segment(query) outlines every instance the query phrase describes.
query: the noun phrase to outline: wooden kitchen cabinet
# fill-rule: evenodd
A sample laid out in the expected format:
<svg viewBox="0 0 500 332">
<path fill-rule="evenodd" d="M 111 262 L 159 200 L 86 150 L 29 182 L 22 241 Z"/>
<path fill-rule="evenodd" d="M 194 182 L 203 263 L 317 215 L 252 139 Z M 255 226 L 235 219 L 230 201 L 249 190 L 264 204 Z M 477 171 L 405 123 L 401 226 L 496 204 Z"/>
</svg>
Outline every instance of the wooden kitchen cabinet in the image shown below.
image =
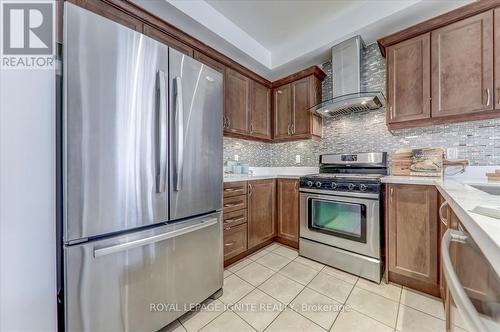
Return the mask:
<svg viewBox="0 0 500 332">
<path fill-rule="evenodd" d="M 411 39 L 392 46 L 387 49 L 387 93 L 388 101 L 387 122 L 389 123 L 416 120 L 431 118 L 431 102 L 430 95 L 431 91 L 430 82 L 430 33 L 425 34 Z"/>
<path fill-rule="evenodd" d="M 439 253 L 438 242 L 439 238 L 438 217 L 438 201 L 437 190 L 434 186 L 414 185 L 396 185 L 392 184 L 387 186 L 388 193 L 388 203 L 386 220 L 387 234 L 388 276 L 389 280 L 429 294 L 439 297 L 439 280 L 438 276 L 439 270 L 438 261 Z"/>
<path fill-rule="evenodd" d="M 287 245 L 298 248 L 299 232 L 299 180 L 291 179 L 277 179 L 277 240 Z"/>
<path fill-rule="evenodd" d="M 500 110 L 500 9 L 495 9 L 494 12 L 494 60 L 495 75 L 494 80 L 494 89 L 493 94 L 494 96 L 495 110 Z"/>
<path fill-rule="evenodd" d="M 249 126 L 249 101 L 250 79 L 234 70 L 227 68 L 225 73 L 224 94 L 224 108 L 225 120 L 224 131 L 239 134 L 248 134 Z"/>
<path fill-rule="evenodd" d="M 490 111 L 494 109 L 493 100 L 493 10 L 465 19 L 431 32 L 431 54 L 432 72 L 431 76 L 432 96 L 432 117 L 455 116 L 465 115 L 477 112 Z"/>
<path fill-rule="evenodd" d="M 247 218 L 248 228 L 248 248 L 251 248 L 273 238 L 276 234 L 275 219 L 275 188 L 276 186 L 274 178 L 270 180 L 256 180 L 248 182 L 248 202 L 247 206 L 248 212 Z"/>
<path fill-rule="evenodd" d="M 310 108 L 321 102 L 321 81 L 323 80 L 312 74 L 276 87 L 273 94 L 274 98 L 274 141 L 287 141 L 301 139 L 319 139 L 322 135 L 322 118 L 308 111 Z M 286 77 L 283 82 L 290 81 Z"/>
<path fill-rule="evenodd" d="M 292 120 L 292 89 L 291 84 L 287 84 L 274 90 L 274 139 L 278 139 L 287 138 L 290 136 L 290 127 Z"/>
<path fill-rule="evenodd" d="M 250 136 L 260 138 L 272 140 L 271 121 L 271 90 L 265 86 L 254 81 L 251 82 L 249 108 L 250 116 L 249 134 Z"/>
<path fill-rule="evenodd" d="M 247 224 L 242 224 L 231 228 L 224 229 L 224 259 L 225 261 L 238 255 L 242 253 L 247 250 Z"/>
</svg>

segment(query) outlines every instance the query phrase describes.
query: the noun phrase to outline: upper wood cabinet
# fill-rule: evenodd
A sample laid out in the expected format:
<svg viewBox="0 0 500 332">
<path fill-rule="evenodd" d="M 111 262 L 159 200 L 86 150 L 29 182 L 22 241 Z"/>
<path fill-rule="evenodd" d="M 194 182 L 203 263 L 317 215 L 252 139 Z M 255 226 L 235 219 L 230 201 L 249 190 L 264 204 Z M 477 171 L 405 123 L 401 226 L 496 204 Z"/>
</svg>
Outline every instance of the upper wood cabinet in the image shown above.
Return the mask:
<svg viewBox="0 0 500 332">
<path fill-rule="evenodd" d="M 274 138 L 277 139 L 286 138 L 290 136 L 290 127 L 292 120 L 292 89 L 291 84 L 287 84 L 274 90 Z"/>
<path fill-rule="evenodd" d="M 277 179 L 277 237 L 282 241 L 289 245 L 298 247 L 299 227 L 299 181 L 294 179 Z"/>
<path fill-rule="evenodd" d="M 387 48 L 387 95 L 388 99 L 387 122 L 389 123 L 430 118 L 430 105 L 431 101 L 430 94 L 430 32 Z"/>
<path fill-rule="evenodd" d="M 193 49 L 187 45 L 181 42 L 160 30 L 146 24 L 144 24 L 143 29 L 144 34 L 165 44 L 170 47 L 171 47 L 191 57 L 193 56 Z"/>
<path fill-rule="evenodd" d="M 247 77 L 227 67 L 225 74 L 224 95 L 225 102 L 224 103 L 225 125 L 224 123 L 225 131 L 240 134 L 247 134 L 249 127 L 249 114 L 248 109 L 250 86 L 250 79 Z"/>
<path fill-rule="evenodd" d="M 286 141 L 300 139 L 319 139 L 322 135 L 322 121 L 320 117 L 310 112 L 309 109 L 321 101 L 321 81 L 316 75 L 310 75 L 277 87 L 274 90 L 274 138 L 277 141 Z"/>
<path fill-rule="evenodd" d="M 468 114 L 476 112 L 494 110 L 493 99 L 493 11 L 489 11 L 449 25 L 432 32 L 431 56 L 432 68 L 432 116 L 437 117 Z"/>
<path fill-rule="evenodd" d="M 500 9 L 494 9 L 494 39 L 495 37 L 494 44 L 494 66 L 495 70 L 494 85 L 494 91 L 493 91 L 495 107 L 496 110 L 500 110 Z"/>
<path fill-rule="evenodd" d="M 388 238 L 387 247 L 389 280 L 439 297 L 439 290 L 438 241 L 439 237 L 438 220 L 438 201 L 437 190 L 434 186 L 412 185 L 391 185 L 387 186 L 388 194 L 388 202 L 386 222 Z"/>
<path fill-rule="evenodd" d="M 382 53 L 387 56 L 387 124 L 389 129 L 396 129 L 495 118 L 500 117 L 500 31 L 500 9 L 496 8 L 500 3 L 496 1 L 478 1 L 378 40 Z"/>
<path fill-rule="evenodd" d="M 247 218 L 248 228 L 248 247 L 249 249 L 273 238 L 276 234 L 275 219 L 275 180 L 271 179 L 272 180 L 256 180 L 248 182 L 248 202 L 247 206 L 248 212 Z"/>
<path fill-rule="evenodd" d="M 252 80 L 250 92 L 250 103 L 249 107 L 250 117 L 249 134 L 253 137 L 268 139 L 272 139 L 271 124 L 271 90 L 268 88 Z"/>
</svg>

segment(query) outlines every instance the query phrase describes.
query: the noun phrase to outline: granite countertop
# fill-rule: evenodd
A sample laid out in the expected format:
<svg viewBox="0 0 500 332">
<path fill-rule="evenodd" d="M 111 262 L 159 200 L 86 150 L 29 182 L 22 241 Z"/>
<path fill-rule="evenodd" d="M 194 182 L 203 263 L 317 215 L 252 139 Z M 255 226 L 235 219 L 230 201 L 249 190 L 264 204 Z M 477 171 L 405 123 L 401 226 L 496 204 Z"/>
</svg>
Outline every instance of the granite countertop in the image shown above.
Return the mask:
<svg viewBox="0 0 500 332">
<path fill-rule="evenodd" d="M 438 190 L 448 203 L 478 246 L 487 258 L 499 276 L 500 274 L 500 219 L 496 219 L 471 212 L 472 209 L 479 205 L 494 206 L 500 206 L 500 196 L 489 194 L 473 187 L 471 185 L 495 186 L 500 187 L 500 183 L 492 182 L 488 181 L 484 176 L 475 178 L 461 177 L 440 178 L 422 177 L 387 176 L 381 179 L 383 183 L 426 185 L 435 185 Z"/>
<path fill-rule="evenodd" d="M 271 179 L 283 178 L 292 179 L 298 179 L 303 175 L 295 174 L 296 175 L 290 174 L 283 174 L 263 175 L 259 175 L 239 174 L 233 174 L 225 176 L 223 180 L 225 184 L 227 182 L 248 181 L 254 180 Z"/>
</svg>

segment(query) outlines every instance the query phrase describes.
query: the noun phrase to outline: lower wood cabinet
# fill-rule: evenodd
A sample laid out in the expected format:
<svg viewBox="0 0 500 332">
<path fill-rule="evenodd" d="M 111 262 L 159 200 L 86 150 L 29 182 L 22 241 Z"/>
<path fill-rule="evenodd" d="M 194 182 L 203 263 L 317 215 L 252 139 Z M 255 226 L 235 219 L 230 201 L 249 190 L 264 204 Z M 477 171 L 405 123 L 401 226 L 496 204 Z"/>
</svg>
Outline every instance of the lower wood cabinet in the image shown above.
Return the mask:
<svg viewBox="0 0 500 332">
<path fill-rule="evenodd" d="M 299 230 L 299 180 L 291 179 L 277 179 L 277 240 L 291 246 L 298 248 Z"/>
<path fill-rule="evenodd" d="M 226 260 L 236 256 L 242 253 L 247 250 L 247 223 L 239 225 L 232 227 L 225 227 L 224 232 L 224 260 Z"/>
<path fill-rule="evenodd" d="M 270 180 L 256 180 L 248 182 L 248 214 L 247 218 L 248 222 L 248 248 L 251 248 L 273 238 L 276 234 L 275 219 L 275 188 L 276 186 L 274 178 Z"/>
<path fill-rule="evenodd" d="M 429 294 L 439 297 L 439 249 L 438 245 L 439 237 L 438 202 L 438 194 L 435 186 L 413 185 L 391 185 L 387 186 L 388 202 L 386 219 L 387 235 L 388 276 L 389 280 Z"/>
</svg>

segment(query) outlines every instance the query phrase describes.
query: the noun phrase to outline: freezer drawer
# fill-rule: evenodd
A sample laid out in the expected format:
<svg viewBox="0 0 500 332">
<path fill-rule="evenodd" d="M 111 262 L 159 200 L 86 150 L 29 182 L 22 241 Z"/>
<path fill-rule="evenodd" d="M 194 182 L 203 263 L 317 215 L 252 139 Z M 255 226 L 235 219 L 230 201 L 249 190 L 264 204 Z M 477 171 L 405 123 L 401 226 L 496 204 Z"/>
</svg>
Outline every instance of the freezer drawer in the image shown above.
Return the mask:
<svg viewBox="0 0 500 332">
<path fill-rule="evenodd" d="M 222 220 L 221 213 L 207 216 L 170 225 L 160 226 L 153 229 L 93 242 L 65 247 L 66 319 L 66 331 L 156 331 L 182 315 L 193 304 L 199 303 L 222 288 L 223 278 Z"/>
</svg>

